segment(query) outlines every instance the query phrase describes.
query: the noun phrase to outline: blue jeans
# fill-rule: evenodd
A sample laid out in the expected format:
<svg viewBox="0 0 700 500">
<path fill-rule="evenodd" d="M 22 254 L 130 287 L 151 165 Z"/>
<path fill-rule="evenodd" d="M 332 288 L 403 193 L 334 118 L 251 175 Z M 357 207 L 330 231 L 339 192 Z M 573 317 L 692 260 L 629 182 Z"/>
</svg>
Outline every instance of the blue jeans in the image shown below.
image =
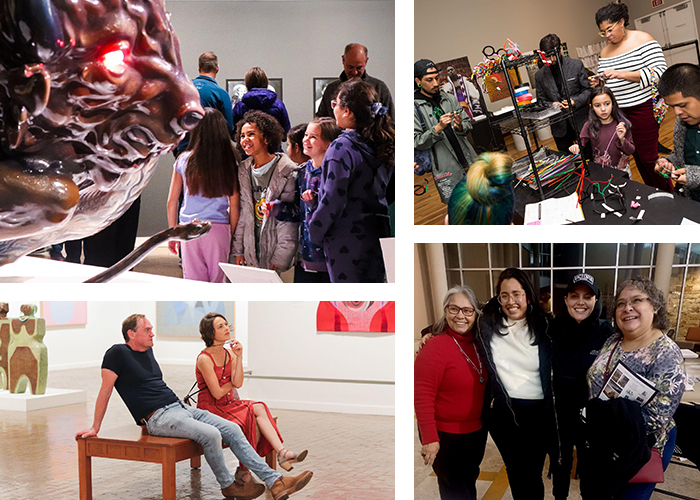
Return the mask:
<svg viewBox="0 0 700 500">
<path fill-rule="evenodd" d="M 222 440 L 231 450 L 241 463 L 253 472 L 269 487 L 282 475 L 270 468 L 250 445 L 238 425 L 209 412 L 188 406 L 179 401 L 157 410 L 147 422 L 148 433 L 155 436 L 189 438 L 202 445 L 205 458 L 222 489 L 228 487 L 234 482 L 234 478 L 230 473 L 225 462 L 222 446 Z"/>
<path fill-rule="evenodd" d="M 656 483 L 630 483 L 625 488 L 618 500 L 649 500 L 656 486 Z M 662 457 L 662 463 L 665 472 L 671 460 L 675 446 L 677 427 L 675 427 L 670 431 L 668 440 L 663 450 Z"/>
</svg>

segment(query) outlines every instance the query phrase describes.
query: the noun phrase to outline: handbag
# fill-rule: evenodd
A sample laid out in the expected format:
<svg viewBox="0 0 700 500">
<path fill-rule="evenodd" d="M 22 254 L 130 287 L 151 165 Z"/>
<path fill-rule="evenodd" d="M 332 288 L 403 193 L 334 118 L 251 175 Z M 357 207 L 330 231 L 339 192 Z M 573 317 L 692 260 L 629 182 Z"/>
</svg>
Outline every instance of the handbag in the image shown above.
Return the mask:
<svg viewBox="0 0 700 500">
<path fill-rule="evenodd" d="M 418 168 L 414 169 L 414 174 L 419 176 L 432 171 L 433 170 L 432 157 L 430 149 L 422 150 L 414 149 L 414 163 L 418 164 Z M 414 100 L 414 107 L 420 121 L 423 132 L 427 131 L 428 128 L 423 114 L 420 110 L 418 104 Z M 435 159 L 435 163 L 437 166 L 437 159 Z"/>
<path fill-rule="evenodd" d="M 659 96 L 658 89 L 658 85 L 659 77 L 653 69 L 650 69 L 651 81 L 651 87 L 653 111 L 654 118 L 658 124 L 661 124 L 665 116 L 668 106 L 665 102 L 662 97 Z"/>
<path fill-rule="evenodd" d="M 664 483 L 664 473 L 661 455 L 657 448 L 652 448 L 650 459 L 637 473 L 628 483 Z"/>
</svg>

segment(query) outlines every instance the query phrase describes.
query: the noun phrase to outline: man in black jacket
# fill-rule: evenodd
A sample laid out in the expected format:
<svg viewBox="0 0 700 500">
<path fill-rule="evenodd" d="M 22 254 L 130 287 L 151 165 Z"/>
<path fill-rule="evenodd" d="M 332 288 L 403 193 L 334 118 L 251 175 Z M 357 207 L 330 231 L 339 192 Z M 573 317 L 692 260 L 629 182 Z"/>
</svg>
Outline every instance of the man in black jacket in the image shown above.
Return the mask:
<svg viewBox="0 0 700 500">
<path fill-rule="evenodd" d="M 540 40 L 540 50 L 549 51 L 556 48 L 558 53 L 549 59 L 550 65 L 542 67 L 535 75 L 537 102 L 551 105 L 558 104 L 565 113 L 569 107 L 574 107 L 576 120 L 575 125 L 579 133 L 588 116 L 588 102 L 591 91 L 586 70 L 581 61 L 563 57 L 561 53 L 561 42 L 558 36 L 554 34 L 549 34 Z M 559 151 L 568 152 L 568 148 L 576 141 L 577 134 L 568 118 L 567 120 L 552 123 L 550 127 Z M 559 66 L 560 64 L 571 101 L 567 101 Z"/>
</svg>

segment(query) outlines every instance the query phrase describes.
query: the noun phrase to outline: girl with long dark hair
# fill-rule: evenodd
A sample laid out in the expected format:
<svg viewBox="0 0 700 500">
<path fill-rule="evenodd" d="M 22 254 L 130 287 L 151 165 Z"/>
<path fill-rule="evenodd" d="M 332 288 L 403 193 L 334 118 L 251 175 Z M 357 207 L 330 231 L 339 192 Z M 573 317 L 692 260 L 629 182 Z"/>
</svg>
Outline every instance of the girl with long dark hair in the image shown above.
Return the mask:
<svg viewBox="0 0 700 500">
<path fill-rule="evenodd" d="M 332 102 L 337 125 L 345 131 L 328 147 L 323 164 L 318 206 L 309 222 L 309 234 L 312 242 L 323 246 L 328 262 L 328 269 L 332 282 L 384 282 L 385 271 L 379 238 L 391 236 L 388 206 L 393 199 L 393 193 L 387 189 L 394 172 L 394 129 L 385 104 L 377 101 L 377 94 L 372 86 L 360 80 L 353 80 L 342 83 L 337 96 Z"/>
<path fill-rule="evenodd" d="M 212 223 L 211 229 L 204 237 L 181 243 L 183 278 L 213 282 L 224 282 L 224 275 L 217 263 L 228 261 L 232 236 L 238 221 L 239 207 L 238 159 L 228 131 L 228 126 L 222 114 L 213 108 L 206 108 L 205 116 L 192 132 L 187 150 L 176 159 L 167 201 L 168 222 L 171 227 L 178 224 L 178 199 L 183 192 L 183 199 L 179 214 L 179 223 L 189 222 L 194 219 L 206 220 Z M 173 253 L 177 253 L 179 241 L 169 241 L 169 248 Z"/>
</svg>

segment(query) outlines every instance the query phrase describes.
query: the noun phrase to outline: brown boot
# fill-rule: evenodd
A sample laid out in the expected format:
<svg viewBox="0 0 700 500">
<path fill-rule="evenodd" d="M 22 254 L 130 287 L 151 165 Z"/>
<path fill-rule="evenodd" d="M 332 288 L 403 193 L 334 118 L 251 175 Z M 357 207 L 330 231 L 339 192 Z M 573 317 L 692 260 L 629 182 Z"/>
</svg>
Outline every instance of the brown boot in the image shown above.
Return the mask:
<svg viewBox="0 0 700 500">
<path fill-rule="evenodd" d="M 297 476 L 291 477 L 281 477 L 274 483 L 270 489 L 273 496 L 274 500 L 287 500 L 290 494 L 297 492 L 306 486 L 313 476 L 313 472 L 307 471 Z"/>
<path fill-rule="evenodd" d="M 223 496 L 227 498 L 234 498 L 237 500 L 252 500 L 262 495 L 265 491 L 265 485 L 251 481 L 247 483 L 242 483 L 235 481 L 229 486 L 222 489 Z"/>
</svg>

